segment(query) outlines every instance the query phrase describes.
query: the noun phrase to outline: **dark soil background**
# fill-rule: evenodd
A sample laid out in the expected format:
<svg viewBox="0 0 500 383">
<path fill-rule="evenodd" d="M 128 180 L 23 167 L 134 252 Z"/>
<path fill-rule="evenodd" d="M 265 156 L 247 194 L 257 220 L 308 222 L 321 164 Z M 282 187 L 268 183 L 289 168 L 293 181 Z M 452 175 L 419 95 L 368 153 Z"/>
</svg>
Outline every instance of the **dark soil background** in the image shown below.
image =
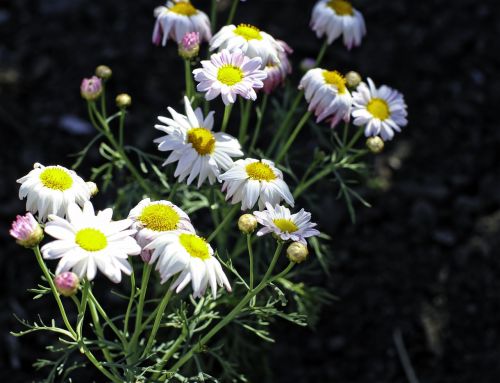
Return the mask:
<svg viewBox="0 0 500 383">
<path fill-rule="evenodd" d="M 317 218 L 333 237 L 334 262 L 328 288 L 340 299 L 325 309 L 315 330 L 296 328 L 282 323 L 276 324 L 277 341 L 268 359 L 276 382 L 399 383 L 408 381 L 400 357 L 406 353 L 421 383 L 500 383 L 500 241 L 500 131 L 497 116 L 500 84 L 498 38 L 500 31 L 498 4 L 493 1 L 456 0 L 400 1 L 380 0 L 354 2 L 365 16 L 369 32 L 361 47 L 348 53 L 339 42 L 330 47 L 324 63 L 344 71 L 352 69 L 403 91 L 408 104 L 410 124 L 375 162 L 376 182 L 383 187 L 361 190 L 374 207 L 370 209 L 358 207 L 358 224 L 350 224 L 345 207 L 329 197 L 324 206 L 332 211 Z M 128 135 L 139 147 L 150 148 L 155 117 L 178 102 L 182 89 L 183 72 L 174 44 L 161 49 L 151 45 L 153 0 L 120 1 L 104 0 L 1 0 L 0 7 L 0 123 L 2 134 L 0 193 L 0 382 L 31 382 L 36 375 L 31 365 L 51 340 L 40 334 L 16 339 L 8 331 L 19 328 L 11 313 L 30 319 L 55 308 L 33 300 L 26 290 L 37 282 L 38 272 L 30 253 L 17 247 L 6 233 L 14 216 L 24 211 L 24 203 L 18 200 L 15 180 L 28 172 L 34 162 L 72 164 L 68 154 L 80 150 L 91 137 L 78 87 L 82 77 L 89 76 L 97 64 L 105 63 L 115 70 L 109 93 L 125 91 L 132 95 L 134 104 L 128 120 Z M 313 2 L 277 0 L 250 0 L 240 5 L 236 21 L 253 23 L 293 45 L 295 65 L 305 56 L 314 56 L 321 44 L 307 27 Z"/>
</svg>

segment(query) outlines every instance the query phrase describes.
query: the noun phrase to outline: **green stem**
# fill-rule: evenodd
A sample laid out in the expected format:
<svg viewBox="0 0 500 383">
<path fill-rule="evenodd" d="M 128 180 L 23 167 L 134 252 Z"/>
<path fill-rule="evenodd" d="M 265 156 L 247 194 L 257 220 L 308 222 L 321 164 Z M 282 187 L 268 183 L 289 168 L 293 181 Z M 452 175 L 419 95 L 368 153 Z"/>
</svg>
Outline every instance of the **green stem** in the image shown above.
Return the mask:
<svg viewBox="0 0 500 383">
<path fill-rule="evenodd" d="M 106 87 L 104 81 L 102 83 L 102 92 L 100 97 L 101 101 L 101 112 L 105 119 L 106 117 L 107 119 L 106 102 L 106 98 L 105 89 Z"/>
<path fill-rule="evenodd" d="M 229 103 L 229 104 L 225 106 L 223 120 L 221 130 L 221 132 L 225 132 L 228 124 L 232 109 L 233 105 L 234 104 Z"/>
<path fill-rule="evenodd" d="M 226 225 L 234 216 L 239 209 L 239 204 L 235 204 L 231 209 L 225 216 L 223 220 L 220 223 L 210 235 L 207 240 L 207 242 L 209 242 L 216 237 L 220 230 L 222 230 Z"/>
<path fill-rule="evenodd" d="M 247 130 L 249 122 L 250 116 L 250 108 L 252 104 L 252 100 L 246 100 L 240 99 L 240 102 L 242 106 L 242 110 L 240 123 L 239 136 L 239 141 L 242 146 L 243 146 L 246 140 Z"/>
<path fill-rule="evenodd" d="M 213 33 L 215 33 L 217 22 L 217 0 L 211 0 L 210 16 L 211 24 L 211 29 Z"/>
<path fill-rule="evenodd" d="M 123 331 L 126 336 L 128 333 L 129 319 L 133 304 L 136 293 L 136 288 L 135 273 L 133 269 L 132 268 L 131 279 L 131 291 L 129 300 L 124 320 L 124 324 Z M 132 264 L 132 261 L 130 256 L 129 259 L 129 263 Z"/>
<path fill-rule="evenodd" d="M 79 312 L 77 320 L 76 332 L 77 332 L 79 339 L 83 339 L 82 338 L 83 325 L 88 301 L 89 283 L 85 282 L 83 286 L 81 303 L 79 308 Z"/>
<path fill-rule="evenodd" d="M 264 93 L 264 96 L 263 96 L 261 105 L 259 110 L 257 110 L 257 121 L 256 125 L 249 150 L 249 153 L 252 153 L 254 149 L 255 145 L 260 133 L 260 131 L 262 124 L 264 115 L 266 110 L 269 97 L 269 93 Z"/>
<path fill-rule="evenodd" d="M 251 240 L 251 234 L 247 234 L 246 236 L 248 253 L 249 255 L 249 272 L 250 276 L 249 277 L 249 289 L 253 291 L 254 281 L 254 271 L 253 252 Z"/>
<path fill-rule="evenodd" d="M 123 108 L 120 109 L 119 126 L 119 146 L 122 147 L 123 147 L 124 139 L 124 125 L 126 110 Z"/>
<path fill-rule="evenodd" d="M 153 327 L 146 346 L 142 355 L 142 357 L 147 357 L 147 356 L 151 350 L 154 341 L 159 328 L 165 310 L 172 295 L 173 291 L 169 286 L 167 293 L 164 296 L 160 303 L 158 312 L 157 313 Z"/>
<path fill-rule="evenodd" d="M 360 127 L 353 137 L 352 138 L 347 145 L 346 150 L 346 152 L 350 150 L 357 142 L 358 140 L 362 135 L 364 131 L 364 127 Z"/>
<path fill-rule="evenodd" d="M 322 61 L 326 52 L 328 45 L 329 45 L 326 39 L 325 40 L 316 59 L 315 63 L 315 67 L 318 67 Z"/>
<path fill-rule="evenodd" d="M 174 343 L 157 364 L 155 367 L 156 371 L 152 377 L 152 381 L 156 381 L 162 372 L 163 369 L 166 364 L 175 353 L 181 345 L 184 340 L 186 339 L 188 332 L 184 325 L 181 333 Z"/>
<path fill-rule="evenodd" d="M 89 304 L 90 302 L 97 308 L 97 312 L 98 310 L 100 316 L 104 319 L 106 323 L 116 335 L 118 337 L 122 344 L 124 348 L 125 348 L 127 344 L 127 340 L 123 334 L 116 326 L 99 303 L 96 298 L 93 294 L 91 288 L 89 291 Z"/>
<path fill-rule="evenodd" d="M 172 373 L 177 372 L 185 363 L 191 359 L 195 352 L 197 352 L 215 335 L 224 327 L 233 320 L 248 303 L 251 299 L 267 286 L 282 249 L 283 245 L 282 241 L 278 243 L 276 250 L 268 269 L 260 283 L 254 290 L 250 290 L 240 302 L 220 321 L 195 345 L 174 365 L 170 371 Z"/>
<path fill-rule="evenodd" d="M 319 172 L 313 177 L 307 181 L 298 185 L 295 189 L 294 193 L 293 194 L 294 198 L 298 198 L 304 191 L 308 189 L 311 185 L 320 180 L 334 170 L 335 167 L 336 166 L 332 165 L 325 168 Z"/>
<path fill-rule="evenodd" d="M 185 79 L 186 95 L 190 102 L 193 95 L 193 82 L 192 75 L 191 62 L 189 59 L 185 59 L 184 61 L 185 75 Z"/>
<path fill-rule="evenodd" d="M 285 144 L 281 149 L 275 161 L 277 164 L 280 163 L 283 158 L 301 130 L 308 120 L 312 113 L 312 112 L 307 111 L 303 116 L 290 136 Z"/>
<path fill-rule="evenodd" d="M 225 25 L 231 25 L 234 18 L 238 4 L 240 0 L 233 0 L 228 18 Z"/>
</svg>

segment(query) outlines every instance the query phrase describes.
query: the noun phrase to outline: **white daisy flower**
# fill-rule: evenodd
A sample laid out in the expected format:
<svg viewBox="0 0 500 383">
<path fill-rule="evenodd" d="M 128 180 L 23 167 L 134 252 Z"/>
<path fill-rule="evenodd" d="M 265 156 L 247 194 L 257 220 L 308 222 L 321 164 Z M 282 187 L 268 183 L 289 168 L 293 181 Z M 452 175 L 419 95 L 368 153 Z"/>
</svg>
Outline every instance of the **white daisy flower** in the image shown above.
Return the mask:
<svg viewBox="0 0 500 383">
<path fill-rule="evenodd" d="M 237 49 L 241 50 L 248 58 L 260 57 L 262 61 L 261 70 L 268 64 L 278 64 L 280 61 L 279 54 L 284 52 L 284 48 L 270 35 L 256 27 L 248 24 L 239 24 L 238 26 L 232 25 L 227 25 L 221 28 L 219 32 L 214 35 L 210 41 L 210 50 L 217 50 L 227 49 L 231 52 Z"/>
<path fill-rule="evenodd" d="M 283 206 L 277 205 L 273 207 L 270 203 L 266 203 L 266 210 L 260 212 L 255 210 L 254 214 L 260 224 L 264 226 L 257 232 L 257 236 L 262 236 L 269 233 L 273 233 L 284 241 L 292 240 L 307 245 L 305 238 L 320 235 L 320 232 L 314 228 L 317 224 L 310 222 L 311 214 L 301 209 L 298 213 L 292 214 L 289 209 Z"/>
<path fill-rule="evenodd" d="M 286 78 L 292 71 L 292 67 L 288 57 L 293 51 L 284 41 L 278 40 L 278 43 L 282 46 L 284 50 L 278 54 L 279 59 L 279 63 L 268 63 L 264 69 L 268 75 L 264 81 L 263 91 L 268 94 L 275 90 L 279 86 L 283 84 Z"/>
<path fill-rule="evenodd" d="M 195 8 L 189 0 L 178 0 L 176 1 L 168 1 L 166 6 L 161 6 L 156 8 L 154 13 L 156 18 L 156 22 L 154 28 L 152 40 L 155 45 L 161 45 L 165 46 L 169 37 L 174 40 L 180 45 L 184 36 L 190 32 L 199 32 L 200 41 L 209 41 L 212 36 L 210 22 L 208 16 L 203 12 Z"/>
<path fill-rule="evenodd" d="M 159 272 L 161 277 L 161 283 L 164 283 L 175 275 L 179 275 L 170 288 L 178 293 L 191 281 L 193 292 L 193 296 L 196 298 L 203 296 L 208 285 L 210 286 L 214 299 L 217 293 L 217 284 L 225 287 L 227 291 L 231 291 L 231 287 L 227 278 L 223 271 L 219 261 L 213 256 L 214 252 L 210 245 L 202 238 L 195 234 L 189 233 L 172 232 L 163 234 L 157 238 L 146 247 L 147 250 L 152 250 L 151 264 L 157 261 L 156 268 Z"/>
<path fill-rule="evenodd" d="M 178 162 L 174 175 L 181 182 L 187 178 L 187 184 L 191 184 L 198 177 L 197 185 L 199 188 L 208 177 L 210 185 L 215 182 L 221 170 L 226 170 L 232 166 L 233 162 L 232 157 L 242 156 L 241 146 L 237 139 L 226 133 L 212 131 L 214 121 L 213 116 L 214 112 L 210 112 L 205 119 L 200 108 L 193 110 L 189 101 L 185 96 L 184 100 L 186 115 L 179 114 L 169 107 L 168 109 L 173 118 L 157 117 L 165 125 L 157 124 L 155 128 L 168 134 L 155 140 L 160 151 L 171 151 L 170 155 L 162 165 Z"/>
<path fill-rule="evenodd" d="M 311 28 L 315 31 L 318 38 L 326 34 L 328 44 L 330 44 L 343 34 L 343 41 L 345 46 L 350 49 L 354 46 L 359 46 L 363 37 L 366 33 L 366 28 L 364 19 L 361 13 L 354 8 L 349 1 L 343 0 L 321 0 L 316 3 L 313 9 L 311 21 Z"/>
<path fill-rule="evenodd" d="M 40 221 L 44 221 L 50 213 L 63 217 L 67 212 L 68 206 L 72 203 L 76 203 L 81 206 L 90 199 L 91 195 L 89 187 L 82 178 L 81 178 L 73 171 L 61 166 L 44 166 L 38 163 L 34 163 L 34 169 L 25 176 L 16 181 L 21 184 L 19 191 L 19 199 L 27 198 L 26 209 L 34 214 L 38 211 L 38 217 Z"/>
<path fill-rule="evenodd" d="M 303 89 L 305 97 L 309 105 L 308 110 L 313 111 L 317 118 L 316 121 L 319 122 L 327 118 L 329 119 L 331 128 L 335 127 L 342 118 L 345 122 L 349 121 L 352 102 L 352 96 L 347 88 L 345 79 L 338 71 L 330 71 L 319 68 L 315 68 L 306 72 L 299 84 L 299 89 Z"/>
<path fill-rule="evenodd" d="M 138 255 L 141 249 L 133 237 L 136 231 L 129 229 L 133 220 L 127 219 L 112 222 L 112 209 L 106 209 L 95 214 L 92 202 L 86 201 L 82 210 L 77 204 L 70 204 L 68 208 L 67 220 L 55 215 L 49 215 L 49 221 L 45 227 L 45 232 L 57 240 L 43 246 L 41 250 L 45 259 L 60 259 L 55 274 L 71 270 L 81 278 L 85 277 L 89 280 L 93 280 L 98 269 L 112 281 L 116 283 L 121 282 L 122 272 L 128 275 L 131 274 L 132 269 L 127 259 L 129 255 Z"/>
<path fill-rule="evenodd" d="M 230 53 L 227 49 L 223 49 L 220 53 L 212 54 L 209 60 L 200 61 L 203 67 L 193 70 L 195 80 L 199 82 L 197 86 L 197 90 L 205 93 L 206 100 L 211 100 L 215 98 L 220 94 L 225 105 L 235 102 L 238 94 L 246 99 L 256 100 L 257 96 L 255 90 L 263 87 L 263 81 L 266 77 L 265 71 L 259 69 L 262 61 L 258 56 L 251 59 L 244 55 L 241 50 L 237 49 Z"/>
<path fill-rule="evenodd" d="M 223 182 L 222 191 L 227 191 L 226 200 L 231 199 L 231 203 L 235 204 L 242 201 L 241 210 L 251 209 L 258 200 L 259 209 L 263 209 L 267 201 L 272 205 L 278 204 L 281 200 L 285 200 L 289 205 L 294 206 L 294 199 L 287 185 L 283 179 L 283 173 L 275 167 L 272 161 L 248 158 L 237 160 L 232 167 L 226 172 L 218 177 Z"/>
<path fill-rule="evenodd" d="M 371 79 L 367 78 L 368 84 L 362 82 L 353 93 L 353 108 L 352 115 L 354 118 L 354 124 L 358 126 L 366 126 L 365 133 L 367 137 L 380 135 L 384 141 L 393 139 L 394 131 L 400 132 L 402 127 L 407 126 L 407 106 L 401 93 L 385 85 L 377 88 Z"/>
</svg>

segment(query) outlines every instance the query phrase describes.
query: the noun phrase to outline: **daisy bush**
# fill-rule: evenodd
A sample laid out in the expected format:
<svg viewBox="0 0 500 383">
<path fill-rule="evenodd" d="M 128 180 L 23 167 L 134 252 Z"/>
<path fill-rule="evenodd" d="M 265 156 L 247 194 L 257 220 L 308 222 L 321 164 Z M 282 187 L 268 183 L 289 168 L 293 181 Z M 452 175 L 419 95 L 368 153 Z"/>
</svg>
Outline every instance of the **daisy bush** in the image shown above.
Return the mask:
<svg viewBox="0 0 500 383">
<path fill-rule="evenodd" d="M 105 89 L 112 80 L 112 68 L 102 65 L 81 82 L 80 91 L 89 119 L 95 129 L 95 138 L 81 151 L 72 167 L 37 163 L 17 180 L 26 213 L 15 218 L 10 233 L 17 243 L 32 250 L 42 277 L 33 291 L 36 299 L 55 300 L 59 316 L 47 319 L 43 313 L 37 321 L 19 320 L 25 328 L 12 334 L 18 336 L 46 331 L 54 334 L 53 359 L 41 359 L 35 366 L 48 370 L 47 382 L 71 381 L 86 364 L 102 376 L 100 381 L 139 383 L 145 382 L 245 381 L 264 378 L 247 367 L 264 362 L 265 352 L 252 352 L 273 340 L 270 324 L 288 321 L 300 326 L 314 326 L 323 304 L 330 302 L 333 293 L 310 283 L 312 276 L 328 276 L 335 243 L 317 222 L 328 222 L 327 200 L 342 199 L 354 224 L 356 207 L 369 206 L 353 185 L 364 182 L 374 156 L 407 125 L 407 108 L 402 93 L 367 76 L 350 71 L 346 73 L 323 59 L 327 50 L 359 49 L 367 30 L 362 13 L 346 0 L 321 0 L 302 9 L 311 14 L 310 31 L 301 31 L 324 41 L 315 59 L 294 58 L 293 41 L 285 41 L 248 22 L 233 23 L 233 18 L 244 21 L 246 4 L 233 0 L 225 10 L 219 2 L 170 1 L 153 10 L 152 41 L 160 49 L 177 51 L 185 74 L 185 89 L 168 89 L 177 93 L 179 102 L 157 111 L 157 124 L 148 128 L 155 137 L 148 148 L 124 140 L 128 112 L 133 112 L 131 95 L 117 94 L 112 108 Z M 102 161 L 87 174 L 80 167 L 91 150 L 100 154 Z"/>
</svg>

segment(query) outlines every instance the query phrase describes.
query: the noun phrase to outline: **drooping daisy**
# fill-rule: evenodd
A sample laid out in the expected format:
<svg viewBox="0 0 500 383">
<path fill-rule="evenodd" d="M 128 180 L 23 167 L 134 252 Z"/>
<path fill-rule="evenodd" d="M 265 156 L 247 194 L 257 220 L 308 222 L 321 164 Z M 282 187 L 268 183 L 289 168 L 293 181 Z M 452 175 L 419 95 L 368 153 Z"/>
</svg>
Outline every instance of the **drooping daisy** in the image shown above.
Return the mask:
<svg viewBox="0 0 500 383">
<path fill-rule="evenodd" d="M 354 118 L 354 124 L 358 126 L 366 126 L 365 131 L 365 136 L 375 136 L 380 135 L 384 141 L 393 139 L 394 131 L 400 132 L 402 127 L 407 126 L 407 106 L 401 93 L 385 85 L 377 88 L 371 79 L 367 78 L 368 84 L 362 82 L 353 93 L 353 108 L 352 115 Z"/>
<path fill-rule="evenodd" d="M 199 82 L 197 86 L 197 90 L 205 93 L 206 100 L 211 100 L 215 98 L 220 94 L 225 105 L 235 102 L 238 94 L 246 99 L 256 100 L 257 96 L 255 90 L 263 87 L 263 81 L 266 77 L 265 71 L 259 69 L 261 65 L 261 59 L 257 57 L 251 59 L 244 55 L 241 50 L 237 49 L 230 53 L 227 49 L 223 49 L 220 53 L 212 54 L 209 60 L 200 61 L 203 67 L 193 70 L 195 80 Z"/>
<path fill-rule="evenodd" d="M 21 184 L 19 191 L 19 199 L 27 198 L 26 209 L 34 214 L 38 211 L 38 217 L 40 221 L 44 221 L 50 213 L 63 217 L 67 213 L 68 205 L 75 202 L 81 206 L 90 199 L 91 194 L 88 186 L 83 179 L 78 176 L 75 172 L 59 165 L 46 167 L 38 163 L 34 163 L 34 168 L 25 176 L 16 181 Z"/>
<path fill-rule="evenodd" d="M 278 86 L 282 85 L 287 76 L 292 72 L 292 67 L 288 57 L 293 51 L 284 41 L 278 40 L 278 42 L 283 48 L 283 52 L 279 52 L 278 56 L 280 61 L 277 63 L 268 63 L 264 69 L 268 75 L 264 81 L 263 91 L 268 94 L 275 90 Z"/>
<path fill-rule="evenodd" d="M 116 283 L 121 282 L 122 273 L 130 275 L 132 269 L 127 259 L 129 255 L 138 255 L 141 249 L 133 237 L 135 230 L 129 229 L 133 220 L 127 219 L 112 222 L 112 209 L 106 209 L 95 214 L 92 202 L 86 201 L 82 210 L 77 204 L 70 204 L 68 208 L 67 220 L 55 215 L 49 215 L 49 221 L 46 225 L 45 232 L 56 239 L 42 247 L 42 254 L 45 259 L 60 259 L 55 274 L 71 270 L 81 278 L 85 277 L 89 280 L 93 280 L 98 269 L 112 281 Z"/>
<path fill-rule="evenodd" d="M 211 185 L 215 182 L 221 170 L 226 170 L 232 166 L 233 162 L 232 157 L 238 157 L 243 155 L 239 141 L 227 133 L 220 132 L 214 133 L 212 130 L 214 121 L 213 116 L 214 112 L 210 112 L 205 119 L 200 108 L 193 110 L 189 101 L 185 96 L 184 100 L 186 115 L 179 114 L 169 107 L 168 109 L 173 118 L 157 117 L 165 125 L 157 124 L 155 128 L 168 134 L 154 140 L 160 151 L 171 151 L 170 155 L 162 165 L 178 162 L 174 175 L 181 182 L 187 178 L 187 184 L 191 184 L 198 176 L 197 186 L 200 187 L 207 177 Z"/>
<path fill-rule="evenodd" d="M 154 28 L 152 40 L 155 45 L 161 45 L 165 46 L 169 37 L 174 40 L 180 45 L 184 36 L 190 32 L 199 32 L 200 41 L 209 41 L 212 35 L 209 18 L 205 13 L 195 8 L 189 0 L 167 1 L 166 6 L 156 7 L 155 12 L 156 22 Z"/>
<path fill-rule="evenodd" d="M 242 201 L 241 210 L 251 209 L 258 200 L 259 209 L 263 209 L 267 201 L 272 205 L 278 204 L 281 200 L 285 200 L 289 205 L 294 206 L 294 199 L 287 185 L 283 179 L 283 173 L 275 167 L 273 162 L 268 160 L 260 160 L 248 158 L 235 161 L 233 167 L 223 174 L 218 177 L 223 182 L 222 191 L 227 191 L 226 200 L 231 199 L 231 203 L 235 204 Z"/>
<path fill-rule="evenodd" d="M 130 212 L 128 218 L 133 221 L 131 228 L 137 230 L 135 237 L 139 245 L 143 248 L 160 235 L 174 230 L 195 233 L 194 229 L 187 214 L 176 205 L 168 201 L 163 200 L 157 201 L 151 201 L 148 197 L 139 202 Z M 143 250 L 140 255 L 144 261 L 149 261 L 151 255 L 149 251 Z"/>
<path fill-rule="evenodd" d="M 277 205 L 273 207 L 270 203 L 266 203 L 266 210 L 262 211 L 255 211 L 254 214 L 260 224 L 264 226 L 257 232 L 257 236 L 261 236 L 270 233 L 274 233 L 275 234 L 285 241 L 291 240 L 306 245 L 307 243 L 305 239 L 312 236 L 316 236 L 320 234 L 320 232 L 314 228 L 317 224 L 310 222 L 311 214 L 301 209 L 298 213 L 292 214 L 289 209 L 283 206 Z"/>
<path fill-rule="evenodd" d="M 236 49 L 241 50 L 248 58 L 261 57 L 261 69 L 270 64 L 278 64 L 280 60 L 279 55 L 284 49 L 272 36 L 252 25 L 246 24 L 239 24 L 238 26 L 232 25 L 226 25 L 217 33 L 213 37 L 210 41 L 210 50 L 217 50 L 227 49 L 232 52 Z"/>
<path fill-rule="evenodd" d="M 219 261 L 213 256 L 214 252 L 210 245 L 202 238 L 192 233 L 171 232 L 163 234 L 146 246 L 146 250 L 152 250 L 151 264 L 157 261 L 156 268 L 160 273 L 161 279 L 161 283 L 164 283 L 174 276 L 179 275 L 171 287 L 178 293 L 191 281 L 193 292 L 195 298 L 203 296 L 208 285 L 210 286 L 214 299 L 217 293 L 217 285 L 224 286 L 226 290 L 231 291 L 231 287 L 227 278 L 223 271 Z"/>
<path fill-rule="evenodd" d="M 362 14 L 354 8 L 349 1 L 343 0 L 321 0 L 316 3 L 313 9 L 311 21 L 311 28 L 315 31 L 318 38 L 326 34 L 328 44 L 330 44 L 343 34 L 343 41 L 345 46 L 350 49 L 354 46 L 359 46 L 363 37 L 366 33 L 366 27 Z"/>
<path fill-rule="evenodd" d="M 305 97 L 309 104 L 308 111 L 314 111 L 318 123 L 327 118 L 329 119 L 331 128 L 335 127 L 342 118 L 345 121 L 349 121 L 352 102 L 352 96 L 347 88 L 345 79 L 338 71 L 330 71 L 319 68 L 315 68 L 308 71 L 301 80 L 299 85 L 299 89 L 303 89 Z"/>
</svg>

